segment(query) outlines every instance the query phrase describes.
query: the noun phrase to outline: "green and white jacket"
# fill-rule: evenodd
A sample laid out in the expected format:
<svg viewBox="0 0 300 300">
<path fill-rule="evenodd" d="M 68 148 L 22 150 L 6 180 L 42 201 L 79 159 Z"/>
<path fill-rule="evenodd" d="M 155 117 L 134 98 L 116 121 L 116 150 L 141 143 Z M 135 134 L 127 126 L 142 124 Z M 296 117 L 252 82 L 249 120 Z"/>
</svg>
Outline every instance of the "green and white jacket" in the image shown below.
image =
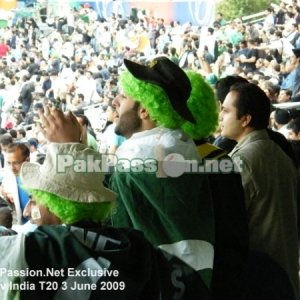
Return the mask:
<svg viewBox="0 0 300 300">
<path fill-rule="evenodd" d="M 124 170 L 118 167 L 111 178 L 111 187 L 118 195 L 118 205 L 112 217 L 112 226 L 129 227 L 141 230 L 149 241 L 156 246 L 177 257 L 188 265 L 199 274 L 206 285 L 210 287 L 213 266 L 214 252 L 214 222 L 213 201 L 207 175 L 198 173 L 185 173 L 180 176 L 166 176 L 161 168 L 161 163 L 167 163 L 168 170 L 172 173 L 172 163 L 175 167 L 180 169 L 181 159 L 200 161 L 195 144 L 179 130 L 174 130 L 158 127 L 153 129 L 133 134 L 133 136 L 122 144 L 116 153 L 119 161 L 126 159 L 132 162 L 141 161 L 144 167 Z M 158 169 L 148 167 L 152 158 L 157 162 Z"/>
<path fill-rule="evenodd" d="M 46 226 L 41 226 L 31 233 L 0 237 L 0 299 L 6 300 L 29 299 L 77 300 L 94 299 L 147 299 L 152 300 L 169 299 L 210 299 L 208 290 L 196 272 L 176 258 L 152 246 L 143 236 L 140 232 L 130 229 L 119 229 L 82 224 L 84 227 L 58 225 Z"/>
</svg>

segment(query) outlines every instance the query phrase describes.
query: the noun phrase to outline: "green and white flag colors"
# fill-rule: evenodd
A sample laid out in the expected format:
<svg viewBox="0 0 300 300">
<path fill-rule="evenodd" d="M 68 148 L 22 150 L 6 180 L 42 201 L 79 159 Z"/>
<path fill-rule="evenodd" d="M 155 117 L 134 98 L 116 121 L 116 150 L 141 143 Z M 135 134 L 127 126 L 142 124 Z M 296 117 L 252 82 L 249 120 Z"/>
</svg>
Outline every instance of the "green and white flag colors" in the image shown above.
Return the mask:
<svg viewBox="0 0 300 300">
<path fill-rule="evenodd" d="M 131 227 L 142 231 L 150 242 L 180 259 L 200 274 L 202 279 L 209 288 L 210 285 L 213 267 L 214 251 L 214 222 L 213 203 L 209 187 L 207 176 L 202 174 L 190 174 L 186 173 L 179 177 L 173 178 L 157 178 L 156 174 L 144 172 L 137 173 L 131 172 L 115 172 L 111 179 L 111 186 L 119 195 L 117 208 L 112 216 L 113 226 Z"/>
<path fill-rule="evenodd" d="M 122 299 L 168 300 L 173 299 L 210 299 L 209 291 L 195 271 L 178 259 L 152 246 L 143 236 L 141 232 L 131 229 L 102 228 L 98 225 L 85 224 L 89 229 L 71 226 L 41 226 L 31 233 L 0 237 L 0 299 L 7 300 L 47 299 L 51 300 Z"/>
</svg>

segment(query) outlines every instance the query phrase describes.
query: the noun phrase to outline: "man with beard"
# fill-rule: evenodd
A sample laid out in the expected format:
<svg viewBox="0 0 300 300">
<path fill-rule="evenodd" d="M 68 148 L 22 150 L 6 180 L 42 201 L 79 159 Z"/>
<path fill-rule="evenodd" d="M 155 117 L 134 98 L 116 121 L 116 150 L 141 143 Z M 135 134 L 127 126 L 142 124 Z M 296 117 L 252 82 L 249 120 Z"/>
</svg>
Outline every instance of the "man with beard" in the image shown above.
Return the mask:
<svg viewBox="0 0 300 300">
<path fill-rule="evenodd" d="M 239 299 L 244 290 L 241 275 L 247 257 L 248 237 L 242 187 L 239 175 L 232 172 L 217 178 L 214 174 L 209 175 L 204 172 L 193 172 L 186 161 L 193 161 L 198 167 L 202 158 L 216 158 L 206 153 L 200 158 L 193 140 L 202 141 L 214 131 L 217 123 L 217 104 L 213 92 L 200 75 L 190 71 L 185 72 L 165 57 L 158 57 L 145 66 L 140 65 L 128 60 L 124 61 L 127 70 L 120 77 L 121 92 L 114 101 L 119 117 L 115 132 L 128 138 L 118 149 L 116 153 L 118 160 L 116 170 L 111 179 L 111 185 L 118 195 L 118 206 L 112 220 L 114 226 L 129 226 L 142 230 L 147 238 L 154 244 L 184 261 L 197 271 L 206 284 L 211 288 L 214 299 Z M 153 168 L 151 159 L 157 162 L 157 169 Z M 223 191 L 218 193 L 215 189 Z"/>
<path fill-rule="evenodd" d="M 239 174 L 230 171 L 222 177 L 211 180 L 211 176 L 197 168 L 203 166 L 193 139 L 200 141 L 214 131 L 217 124 L 217 104 L 212 90 L 200 75 L 191 71 L 185 72 L 165 57 L 153 59 L 147 67 L 125 60 L 127 70 L 120 77 L 121 94 L 115 98 L 114 102 L 120 118 L 116 126 L 116 133 L 121 134 L 128 139 L 117 150 L 117 160 L 114 173 L 111 179 L 111 186 L 118 194 L 117 207 L 111 217 L 113 225 L 119 227 L 131 227 L 141 230 L 150 242 L 183 261 L 197 273 L 197 281 L 205 283 L 206 289 L 211 288 L 214 299 L 240 299 L 244 286 L 242 276 L 248 253 L 248 236 L 242 187 Z M 73 134 L 79 127 L 69 115 L 63 116 L 55 110 L 47 110 L 45 115 L 41 115 L 45 127 L 44 132 L 50 141 L 61 142 L 78 141 Z M 213 183 L 217 183 L 217 188 L 220 192 L 215 191 Z M 205 152 L 206 157 L 214 158 Z"/>
</svg>

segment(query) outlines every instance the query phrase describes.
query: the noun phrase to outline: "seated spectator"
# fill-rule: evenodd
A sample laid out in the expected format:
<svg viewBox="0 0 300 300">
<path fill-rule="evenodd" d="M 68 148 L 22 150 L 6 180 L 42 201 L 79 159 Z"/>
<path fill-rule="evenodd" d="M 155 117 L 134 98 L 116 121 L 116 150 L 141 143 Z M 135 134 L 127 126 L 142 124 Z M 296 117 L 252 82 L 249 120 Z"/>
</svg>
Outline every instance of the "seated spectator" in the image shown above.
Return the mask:
<svg viewBox="0 0 300 300">
<path fill-rule="evenodd" d="M 299 78 L 300 74 L 300 49 L 293 49 L 293 50 L 295 57 L 295 64 L 294 68 L 291 72 L 287 74 L 286 79 L 285 77 L 282 83 L 281 86 L 282 89 L 290 89 L 292 92 L 292 97 L 296 97 L 300 90 L 300 82 Z"/>
<path fill-rule="evenodd" d="M 288 89 L 281 89 L 278 96 L 277 101 L 278 103 L 282 103 L 289 102 L 291 101 L 292 93 L 292 91 Z"/>
<path fill-rule="evenodd" d="M 2 196 L 7 202 L 14 212 L 14 224 L 24 224 L 27 220 L 24 218 L 22 216 L 23 211 L 29 199 L 28 193 L 23 189 L 22 182 L 20 176 L 20 170 L 22 165 L 25 161 L 29 161 L 29 150 L 27 145 L 20 143 L 17 143 L 8 145 L 7 150 L 6 156 L 7 162 L 7 167 L 5 171 L 1 187 L 1 192 Z"/>
</svg>

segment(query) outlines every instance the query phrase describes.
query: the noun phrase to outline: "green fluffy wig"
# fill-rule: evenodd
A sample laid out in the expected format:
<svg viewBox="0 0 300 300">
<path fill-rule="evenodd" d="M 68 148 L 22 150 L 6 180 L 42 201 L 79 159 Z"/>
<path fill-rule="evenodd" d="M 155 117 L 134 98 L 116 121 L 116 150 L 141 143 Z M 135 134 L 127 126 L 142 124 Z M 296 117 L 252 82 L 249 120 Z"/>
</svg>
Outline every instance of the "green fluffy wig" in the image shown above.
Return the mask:
<svg viewBox="0 0 300 300">
<path fill-rule="evenodd" d="M 112 202 L 88 203 L 82 203 L 69 200 L 48 192 L 37 190 L 28 190 L 33 197 L 36 202 L 48 208 L 50 212 L 57 216 L 64 224 L 72 224 L 79 221 L 89 221 L 98 223 L 104 220 L 108 215 L 113 207 L 114 203 Z"/>
<path fill-rule="evenodd" d="M 124 94 L 136 101 L 140 102 L 143 107 L 148 110 L 151 119 L 157 123 L 157 125 L 172 129 L 181 129 L 189 136 L 194 139 L 199 139 L 207 137 L 216 130 L 218 122 L 218 105 L 213 90 L 200 74 L 192 71 L 187 71 L 186 74 L 191 82 L 192 90 L 187 105 L 193 116 L 196 121 L 195 124 L 184 119 L 175 111 L 170 102 L 167 95 L 163 89 L 157 85 L 140 80 L 136 78 L 128 71 L 124 71 L 120 77 L 120 84 Z M 177 85 L 181 85 L 179 81 Z"/>
</svg>

